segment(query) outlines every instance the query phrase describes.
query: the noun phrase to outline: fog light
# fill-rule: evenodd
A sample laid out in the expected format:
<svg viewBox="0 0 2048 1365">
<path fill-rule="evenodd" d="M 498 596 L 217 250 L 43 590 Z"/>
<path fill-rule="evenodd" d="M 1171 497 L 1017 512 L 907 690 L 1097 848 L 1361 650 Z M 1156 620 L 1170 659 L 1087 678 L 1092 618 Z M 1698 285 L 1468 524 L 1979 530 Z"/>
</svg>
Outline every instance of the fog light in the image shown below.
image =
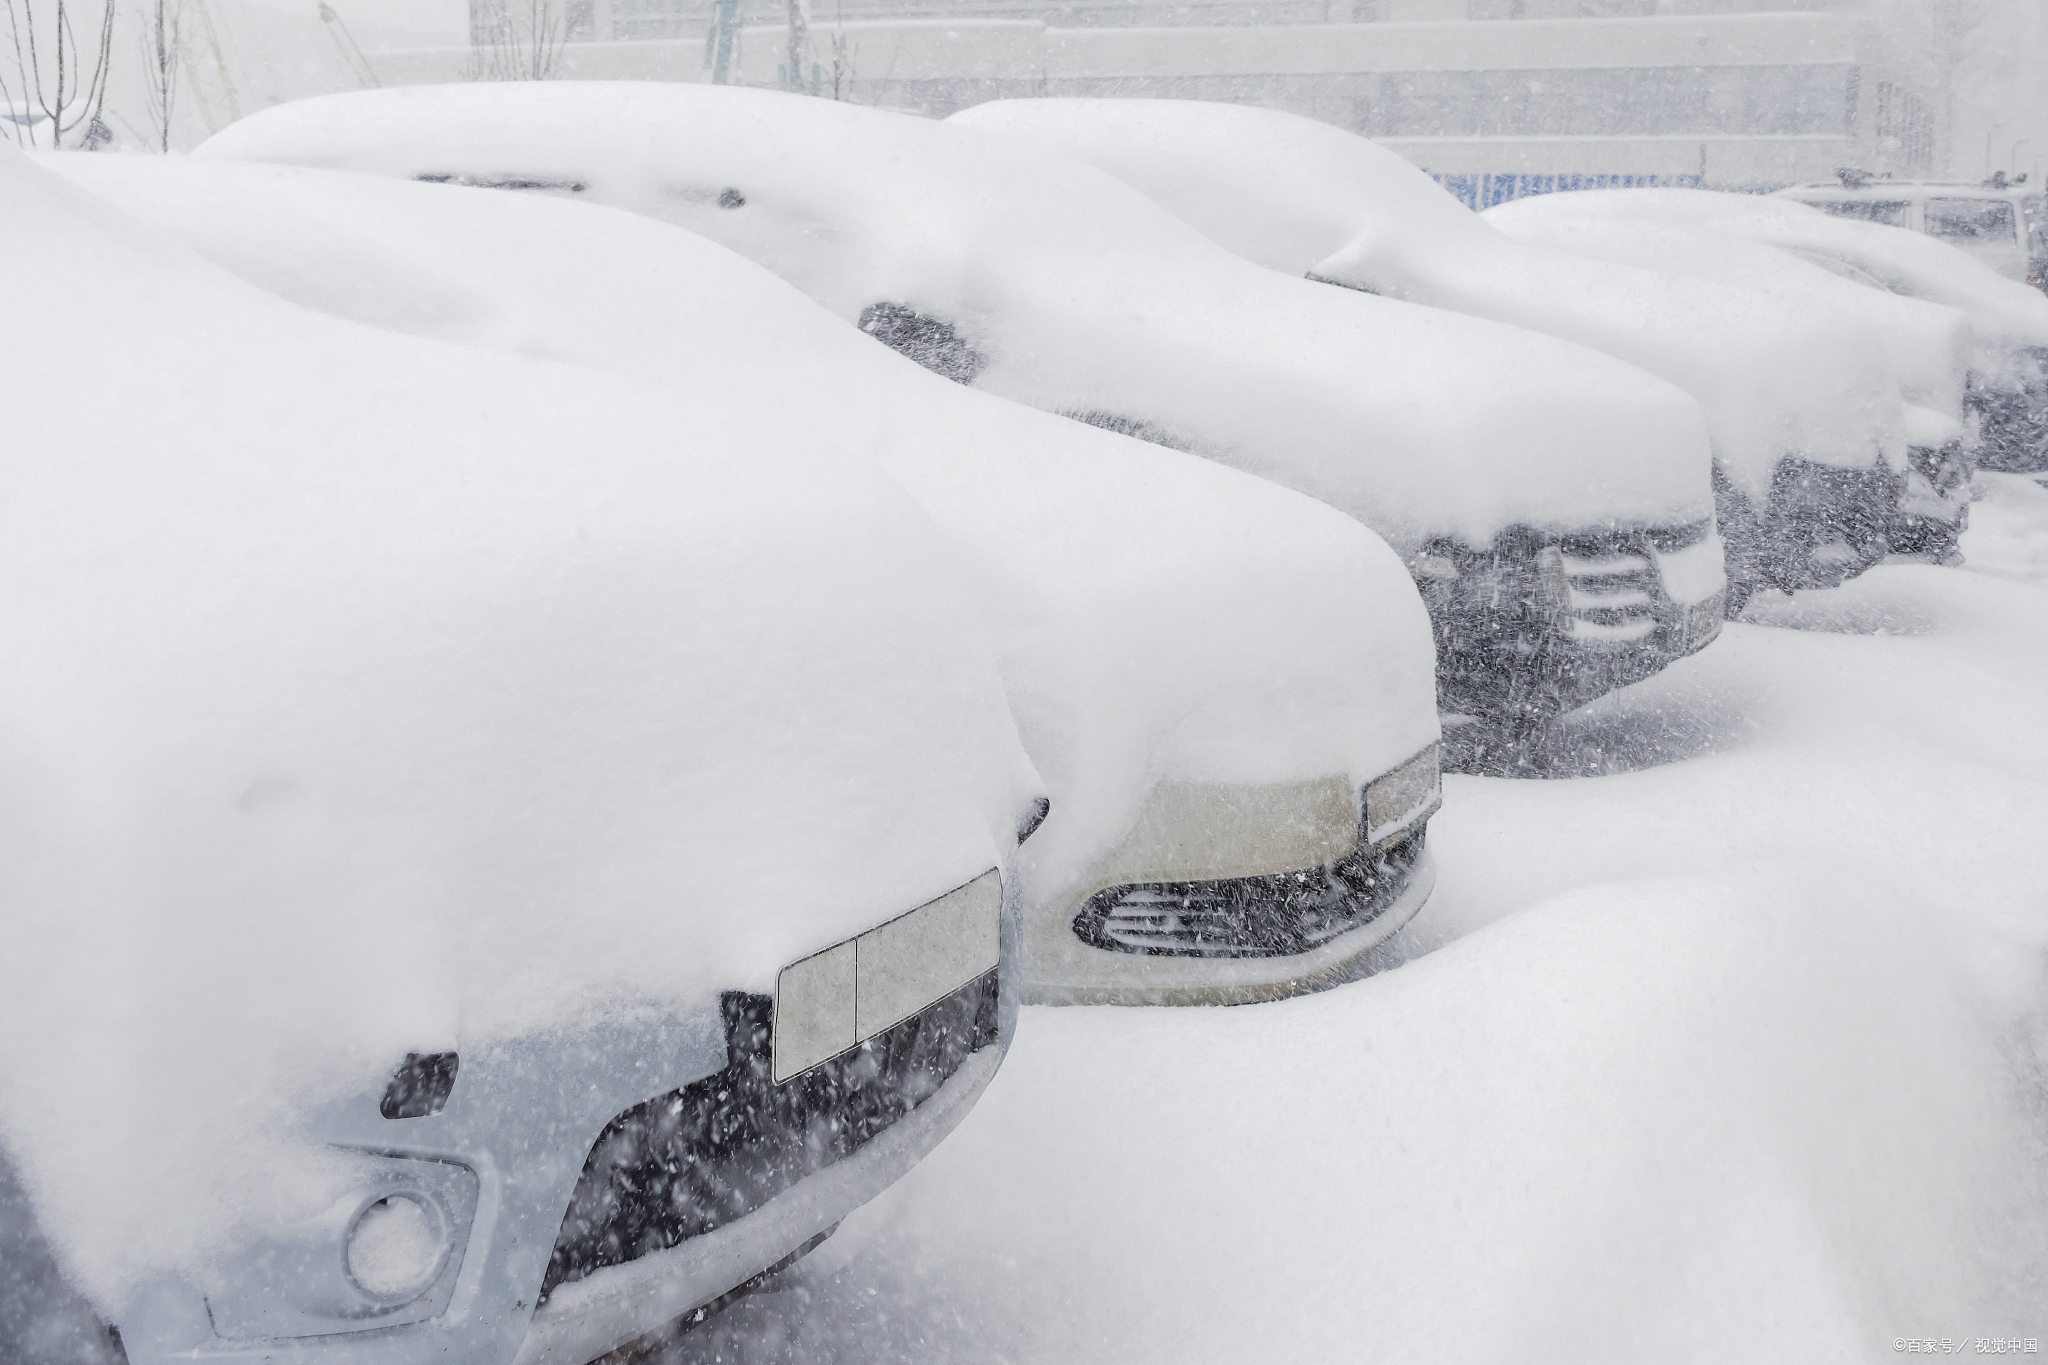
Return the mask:
<svg viewBox="0 0 2048 1365">
<path fill-rule="evenodd" d="M 399 1305 L 423 1295 L 437 1280 L 450 1254 L 450 1221 L 435 1202 L 423 1194 L 400 1190 L 373 1201 L 357 1213 L 347 1232 L 344 1245 L 345 1266 L 352 1282 L 365 1296 L 381 1304 Z"/>
</svg>

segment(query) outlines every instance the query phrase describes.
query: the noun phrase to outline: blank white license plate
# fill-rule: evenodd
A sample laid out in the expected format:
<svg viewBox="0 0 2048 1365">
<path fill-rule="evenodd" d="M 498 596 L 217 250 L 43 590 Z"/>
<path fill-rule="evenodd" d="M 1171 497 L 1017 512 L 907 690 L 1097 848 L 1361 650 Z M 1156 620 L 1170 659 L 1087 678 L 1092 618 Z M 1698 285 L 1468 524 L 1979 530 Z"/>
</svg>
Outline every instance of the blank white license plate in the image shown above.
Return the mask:
<svg viewBox="0 0 2048 1365">
<path fill-rule="evenodd" d="M 947 996 L 999 965 L 1003 886 L 998 871 L 992 871 L 906 914 L 782 969 L 777 981 L 773 1039 L 774 1079 L 779 1083 L 848 1050 Z"/>
</svg>

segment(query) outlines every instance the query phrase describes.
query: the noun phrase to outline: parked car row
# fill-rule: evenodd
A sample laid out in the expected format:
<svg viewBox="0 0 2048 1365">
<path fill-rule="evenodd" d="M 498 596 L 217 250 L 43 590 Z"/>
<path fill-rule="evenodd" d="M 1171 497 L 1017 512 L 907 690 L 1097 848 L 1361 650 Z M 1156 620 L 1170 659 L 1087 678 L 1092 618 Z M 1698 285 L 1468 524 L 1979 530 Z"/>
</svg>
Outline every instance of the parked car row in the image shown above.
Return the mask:
<svg viewBox="0 0 2048 1365">
<path fill-rule="evenodd" d="M 1828 215 L 1922 232 L 1979 258 L 2003 276 L 2041 288 L 2048 283 L 2048 223 L 2044 223 L 2044 198 L 2038 188 L 2027 187 L 2025 174 L 2011 180 L 2001 171 L 1978 183 L 1900 180 L 1849 167 L 1838 168 L 1836 182 L 1799 185 L 1776 191 L 1778 197 L 1813 206 Z"/>
<path fill-rule="evenodd" d="M 1717 521 L 1725 546 L 1731 610 L 1758 590 L 1835 586 L 1881 557 L 1908 425 L 1897 385 L 1869 328 L 1825 304 L 1694 267 L 1693 254 L 1590 258 L 1577 244 L 1523 231 L 1502 211 L 1475 216 L 1416 167 L 1386 149 L 1327 125 L 1261 109 L 1175 102 L 1046 100 L 995 102 L 955 116 L 973 126 L 1031 138 L 1088 160 L 1137 186 L 1235 250 L 1274 269 L 1542 332 L 1606 353 L 1669 381 L 1695 399 L 1709 429 Z M 1664 457 L 1698 467 L 1695 451 L 1666 447 Z"/>
<path fill-rule="evenodd" d="M 1670 226 L 1694 233 L 1763 243 L 1864 286 L 1867 291 L 1934 304 L 1961 314 L 1970 328 L 1965 379 L 1965 418 L 1977 428 L 1974 462 L 1987 469 L 2026 471 L 2048 467 L 2048 298 L 2005 277 L 1989 266 L 1935 238 L 1881 224 L 1832 216 L 1783 198 L 1682 191 L 1645 196 L 1633 191 L 1603 191 L 1563 197 L 1555 207 L 1501 206 L 1507 211 Z"/>
<path fill-rule="evenodd" d="M 1001 101 L 945 120 L 725 87 L 549 83 L 374 91 L 270 109 L 181 157 L 0 154 L 6 248 L 41 268 L 0 277 L 30 354 L 0 376 L 17 474 L 4 547 L 16 627 L 6 703 L 46 785 L 11 875 L 25 911 L 6 986 L 22 1019 L 124 1018 L 116 1047 L 0 1053 L 0 1134 L 35 1218 L 0 1216 L 0 1254 L 62 1268 L 127 1360 L 584 1362 L 716 1303 L 815 1244 L 957 1124 L 1000 1065 L 1022 1003 L 1168 1005 L 1259 1001 L 1348 980 L 1428 899 L 1441 767 L 1526 771 L 1551 720 L 1707 646 L 1749 594 L 1838 584 L 1896 550 L 1952 558 L 1974 459 L 2042 460 L 2040 387 L 2016 373 L 2048 328 L 1986 268 L 1938 243 L 1778 201 L 1668 191 L 1573 195 L 1472 215 L 1413 167 L 1354 135 L 1270 111 L 1163 101 Z M 163 1150 L 124 1164 L 125 1129 L 61 1119 L 143 1075 Z M 277 984 L 260 1024 L 234 990 L 190 1000 L 196 974 Z M 136 956 L 123 970 L 62 948 L 82 936 Z"/>
<path fill-rule="evenodd" d="M 1717 552 L 1698 406 L 1667 383 L 1582 349 L 1431 308 L 1331 291 L 1235 257 L 1138 192 L 1067 157 L 882 110 L 750 90 L 623 83 L 445 87 L 299 105 L 237 126 L 201 148 L 202 157 L 277 161 L 464 185 L 527 187 L 647 215 L 709 237 L 772 271 L 836 315 L 939 374 L 984 392 L 1196 454 L 1298 490 L 1353 516 L 1388 543 L 1422 584 L 1436 634 L 1442 709 L 1509 749 L 1553 716 L 1658 669 L 1711 637 L 1717 576 L 1681 574 L 1675 597 L 1647 555 L 1651 536 L 1668 552 L 1711 560 Z"/>
</svg>

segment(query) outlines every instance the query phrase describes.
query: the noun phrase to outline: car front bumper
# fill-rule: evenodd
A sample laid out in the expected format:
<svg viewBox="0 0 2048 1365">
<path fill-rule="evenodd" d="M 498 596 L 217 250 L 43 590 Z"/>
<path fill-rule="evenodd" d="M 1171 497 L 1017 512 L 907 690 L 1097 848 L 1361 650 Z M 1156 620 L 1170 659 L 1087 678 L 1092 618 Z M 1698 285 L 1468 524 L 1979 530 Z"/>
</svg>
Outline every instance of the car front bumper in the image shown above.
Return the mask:
<svg viewBox="0 0 2048 1365">
<path fill-rule="evenodd" d="M 2004 472 L 2032 472 L 2048 469 L 2048 376 L 2043 373 L 2044 356 L 2036 351 L 2016 367 L 2017 372 L 1998 377 L 1972 373 L 1965 403 L 1977 419 L 1980 439 L 1977 463 L 1983 469 Z"/>
<path fill-rule="evenodd" d="M 1468 717 L 1488 734 L 1513 734 L 1647 677 L 1705 646 L 1718 635 L 1725 616 L 1725 548 L 1709 522 L 1682 527 L 1547 534 L 1524 527 L 1508 528 L 1486 552 L 1441 543 L 1427 548 L 1410 562 L 1436 633 L 1439 709 L 1448 716 Z"/>
<path fill-rule="evenodd" d="M 1344 778 L 1265 785 L 1163 783 L 1120 844 L 1045 904 L 1024 910 L 1023 1000 L 1039 1004 L 1218 1005 L 1277 999 L 1337 982 L 1419 911 L 1434 887 L 1435 866 L 1424 846 L 1426 822 L 1441 800 L 1435 746 L 1365 788 L 1401 789 L 1398 811 L 1378 816 Z"/>
<path fill-rule="evenodd" d="M 1777 464 L 1767 500 L 1761 507 L 1715 469 L 1717 515 L 1728 546 L 1728 576 L 1736 605 L 1761 588 L 1776 588 L 1786 592 L 1839 586 L 1878 562 L 1889 548 L 1888 534 L 1899 504 L 1901 477 L 1882 464 L 1859 468 L 1835 467 L 1788 456 Z"/>
<path fill-rule="evenodd" d="M 560 1287 L 534 1315 L 516 1358 L 516 1365 L 579 1365 L 685 1316 L 716 1299 L 832 1227 L 906 1173 L 963 1119 L 997 1072 L 1003 1048 L 979 1050 L 918 1107 L 849 1156 L 821 1170 L 744 1217 L 681 1244 Z"/>
<path fill-rule="evenodd" d="M 1938 448 L 1914 447 L 1909 453 L 1909 469 L 1901 485 L 1896 507 L 1887 530 L 1888 547 L 1893 554 L 1926 557 L 1940 562 L 1956 553 L 1960 536 L 1967 528 L 1974 462 L 1959 441 Z"/>
<path fill-rule="evenodd" d="M 998 966 L 832 1058 L 782 1082 L 772 1076 L 772 997 L 730 992 L 717 1004 L 677 1014 L 633 1013 L 588 1029 L 521 1040 L 466 1056 L 445 1108 L 429 1116 L 388 1120 L 370 1095 L 314 1113 L 310 1124 L 327 1142 L 368 1162 L 445 1170 L 470 1194 L 446 1280 L 423 1310 L 398 1314 L 398 1321 L 293 1326 L 312 1260 L 248 1254 L 227 1270 L 246 1287 L 235 1304 L 176 1280 L 159 1281 L 118 1324 L 131 1365 L 179 1360 L 310 1365 L 503 1365 L 516 1359 L 583 1362 L 645 1334 L 745 1283 L 832 1226 L 907 1170 L 960 1121 L 995 1073 L 1013 1035 L 1017 1011 L 1015 914 L 1002 912 Z M 648 1236 L 642 1210 L 600 1197 L 593 1243 L 588 1192 L 614 1190 L 621 1128 L 645 1115 L 696 1119 L 679 1152 L 711 1178 L 694 1187 L 714 1195 L 687 1226 Z M 658 1127 L 627 1134 L 645 1152 L 650 1136 L 676 1135 Z M 970 1042 L 933 1048 L 932 1021 L 940 1044 L 971 1028 Z M 231 1325 L 285 1321 L 284 1332 Z"/>
</svg>

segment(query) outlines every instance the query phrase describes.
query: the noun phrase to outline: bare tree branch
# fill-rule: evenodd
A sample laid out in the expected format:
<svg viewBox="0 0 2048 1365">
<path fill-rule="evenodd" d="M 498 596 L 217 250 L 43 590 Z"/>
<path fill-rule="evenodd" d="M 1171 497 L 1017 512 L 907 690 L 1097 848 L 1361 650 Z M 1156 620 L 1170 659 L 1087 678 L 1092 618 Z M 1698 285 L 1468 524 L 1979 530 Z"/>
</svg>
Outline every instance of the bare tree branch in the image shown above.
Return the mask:
<svg viewBox="0 0 2048 1365">
<path fill-rule="evenodd" d="M 557 74 L 567 33 L 567 16 L 559 0 L 525 0 L 523 11 L 512 7 L 518 0 L 473 0 L 471 80 L 501 81 L 546 80 Z"/>
<path fill-rule="evenodd" d="M 149 121 L 159 152 L 168 153 L 176 103 L 182 33 L 184 0 L 149 0 L 152 7 L 144 30 L 140 37 L 143 51 Z"/>
<path fill-rule="evenodd" d="M 23 146 L 42 146 L 46 124 L 48 145 L 97 147 L 110 138 L 101 117 L 111 59 L 116 0 L 100 0 L 99 31 L 89 47 L 81 49 L 74 20 L 75 0 L 55 0 L 38 11 L 38 0 L 6 0 L 14 80 L 0 76 L 0 93 L 5 93 L 7 132 Z"/>
</svg>

